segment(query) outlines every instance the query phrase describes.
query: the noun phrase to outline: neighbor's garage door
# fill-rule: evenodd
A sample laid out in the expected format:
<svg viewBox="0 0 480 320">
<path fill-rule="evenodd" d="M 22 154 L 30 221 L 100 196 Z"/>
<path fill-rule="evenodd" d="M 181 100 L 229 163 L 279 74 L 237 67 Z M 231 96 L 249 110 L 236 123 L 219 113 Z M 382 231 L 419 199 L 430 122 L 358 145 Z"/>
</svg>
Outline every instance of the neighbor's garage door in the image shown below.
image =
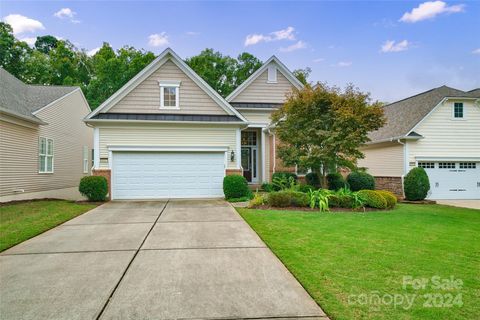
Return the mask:
<svg viewBox="0 0 480 320">
<path fill-rule="evenodd" d="M 480 199 L 480 162 L 419 162 L 418 165 L 424 168 L 429 176 L 430 186 L 430 193 L 428 197 L 430 199 Z"/>
<path fill-rule="evenodd" d="M 113 152 L 112 189 L 113 199 L 144 199 L 167 198 L 212 197 L 223 197 L 222 183 L 225 172 L 225 152 L 220 152 Z"/>
</svg>

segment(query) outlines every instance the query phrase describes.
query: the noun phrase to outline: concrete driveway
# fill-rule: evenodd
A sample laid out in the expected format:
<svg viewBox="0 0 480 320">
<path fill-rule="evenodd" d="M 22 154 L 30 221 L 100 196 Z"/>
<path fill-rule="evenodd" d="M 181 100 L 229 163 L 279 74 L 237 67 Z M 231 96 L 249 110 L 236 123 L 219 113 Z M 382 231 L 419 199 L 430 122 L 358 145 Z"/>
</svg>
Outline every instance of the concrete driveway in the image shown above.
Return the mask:
<svg viewBox="0 0 480 320">
<path fill-rule="evenodd" d="M 0 255 L 0 314 L 2 319 L 178 319 L 287 318 L 326 318 L 323 312 L 294 278 L 229 204 L 219 200 L 180 200 L 164 202 L 110 202 L 45 233 L 7 250 Z"/>
<path fill-rule="evenodd" d="M 452 206 L 467 208 L 476 209 L 480 209 L 480 200 L 436 200 L 437 203 L 440 204 Z"/>
</svg>

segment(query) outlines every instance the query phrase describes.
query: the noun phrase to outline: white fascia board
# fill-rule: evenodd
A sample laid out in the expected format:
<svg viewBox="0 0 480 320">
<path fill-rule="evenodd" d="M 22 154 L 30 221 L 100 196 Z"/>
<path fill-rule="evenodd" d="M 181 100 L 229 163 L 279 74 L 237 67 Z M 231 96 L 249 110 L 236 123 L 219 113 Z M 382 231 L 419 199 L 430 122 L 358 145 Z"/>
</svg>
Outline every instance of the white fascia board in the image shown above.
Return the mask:
<svg viewBox="0 0 480 320">
<path fill-rule="evenodd" d="M 237 96 L 257 78 L 265 71 L 266 71 L 270 63 L 275 62 L 278 67 L 278 71 L 280 71 L 295 87 L 299 89 L 303 88 L 303 85 L 293 74 L 276 56 L 272 56 L 256 71 L 246 80 L 239 86 L 229 95 L 226 98 L 227 101 L 230 102 Z"/>
<path fill-rule="evenodd" d="M 106 147 L 110 152 L 119 151 L 141 151 L 164 152 L 226 152 L 229 150 L 228 146 L 223 147 L 207 146 L 136 146 L 128 145 L 124 146 L 120 145 L 111 145 Z"/>
</svg>

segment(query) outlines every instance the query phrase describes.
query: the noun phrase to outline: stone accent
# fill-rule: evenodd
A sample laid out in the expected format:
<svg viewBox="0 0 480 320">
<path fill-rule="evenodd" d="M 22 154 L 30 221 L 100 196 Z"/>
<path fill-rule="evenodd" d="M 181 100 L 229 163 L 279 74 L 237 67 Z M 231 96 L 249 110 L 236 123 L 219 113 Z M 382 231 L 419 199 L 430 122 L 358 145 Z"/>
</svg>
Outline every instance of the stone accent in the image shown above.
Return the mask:
<svg viewBox="0 0 480 320">
<path fill-rule="evenodd" d="M 93 169 L 92 171 L 92 175 L 95 176 L 102 176 L 106 178 L 107 179 L 108 189 L 108 198 L 111 199 L 111 170 L 109 169 Z"/>
<path fill-rule="evenodd" d="M 375 188 L 378 190 L 386 190 L 390 191 L 395 194 L 398 198 L 402 198 L 404 197 L 403 190 L 403 186 L 402 179 L 403 178 L 399 177 L 376 176 L 375 177 Z"/>
<path fill-rule="evenodd" d="M 243 170 L 241 169 L 226 169 L 226 175 L 243 175 Z"/>
</svg>

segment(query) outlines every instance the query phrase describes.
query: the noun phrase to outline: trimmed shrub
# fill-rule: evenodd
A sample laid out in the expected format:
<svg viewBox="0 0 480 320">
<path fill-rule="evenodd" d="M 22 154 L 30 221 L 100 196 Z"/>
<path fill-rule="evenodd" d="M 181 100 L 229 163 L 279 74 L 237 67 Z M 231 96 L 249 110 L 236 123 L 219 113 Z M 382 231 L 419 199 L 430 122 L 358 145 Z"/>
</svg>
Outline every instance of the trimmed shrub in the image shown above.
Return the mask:
<svg viewBox="0 0 480 320">
<path fill-rule="evenodd" d="M 274 187 L 273 184 L 269 183 L 266 183 L 266 182 L 261 185 L 261 189 L 266 192 L 270 192 L 274 191 Z"/>
<path fill-rule="evenodd" d="M 305 175 L 305 180 L 307 185 L 310 185 L 315 187 L 315 189 L 317 189 L 321 188 L 320 178 L 319 178 L 318 174 L 314 172 L 310 172 Z"/>
<path fill-rule="evenodd" d="M 377 193 L 381 194 L 385 199 L 387 203 L 387 207 L 390 208 L 394 208 L 397 203 L 397 198 L 392 192 L 385 190 L 377 190 Z"/>
<path fill-rule="evenodd" d="M 412 201 L 419 200 L 424 200 L 426 197 L 430 188 L 429 179 L 427 174 L 423 168 L 417 167 L 410 170 L 404 179 L 404 188 L 405 198 Z"/>
<path fill-rule="evenodd" d="M 374 190 L 360 190 L 359 192 L 358 190 L 358 194 L 364 201 L 366 206 L 374 208 L 382 209 L 386 209 L 387 207 L 387 202 L 385 198 L 378 192 Z"/>
<path fill-rule="evenodd" d="M 266 200 L 264 196 L 258 193 L 256 193 L 253 198 L 254 199 L 251 199 L 248 205 L 249 208 L 256 208 L 261 206 L 265 204 L 266 202 Z"/>
<path fill-rule="evenodd" d="M 345 187 L 348 187 L 348 185 L 342 175 L 338 173 L 331 173 L 327 175 L 327 177 L 328 189 L 333 190 L 338 190 Z"/>
<path fill-rule="evenodd" d="M 365 172 L 360 172 L 356 171 L 349 174 L 347 178 L 347 183 L 349 184 L 351 191 L 368 190 L 374 190 L 375 188 L 375 181 L 373 176 Z"/>
<path fill-rule="evenodd" d="M 86 176 L 86 177 L 81 178 L 78 191 L 84 196 L 87 197 L 89 201 L 105 201 L 108 191 L 108 186 L 107 179 L 102 176 Z"/>
<path fill-rule="evenodd" d="M 239 175 L 229 175 L 224 177 L 223 184 L 223 189 L 225 196 L 226 200 L 233 198 L 241 198 L 248 197 L 250 198 L 252 193 L 248 186 L 247 180 L 243 176 Z"/>
<path fill-rule="evenodd" d="M 304 207 L 308 206 L 309 200 L 308 195 L 304 193 L 300 192 L 292 191 L 279 191 L 277 192 L 273 192 L 268 194 L 268 204 L 274 207 L 286 207 L 290 206 L 297 207 Z"/>
<path fill-rule="evenodd" d="M 329 201 L 329 206 L 332 207 L 348 208 L 352 208 L 354 203 L 352 197 L 348 195 L 337 195 L 333 194 L 335 195 L 331 195 L 328 197 Z"/>
<path fill-rule="evenodd" d="M 301 184 L 299 185 L 298 186 L 298 191 L 300 192 L 307 193 L 312 190 L 314 190 L 318 189 L 313 186 L 308 184 Z"/>
</svg>

